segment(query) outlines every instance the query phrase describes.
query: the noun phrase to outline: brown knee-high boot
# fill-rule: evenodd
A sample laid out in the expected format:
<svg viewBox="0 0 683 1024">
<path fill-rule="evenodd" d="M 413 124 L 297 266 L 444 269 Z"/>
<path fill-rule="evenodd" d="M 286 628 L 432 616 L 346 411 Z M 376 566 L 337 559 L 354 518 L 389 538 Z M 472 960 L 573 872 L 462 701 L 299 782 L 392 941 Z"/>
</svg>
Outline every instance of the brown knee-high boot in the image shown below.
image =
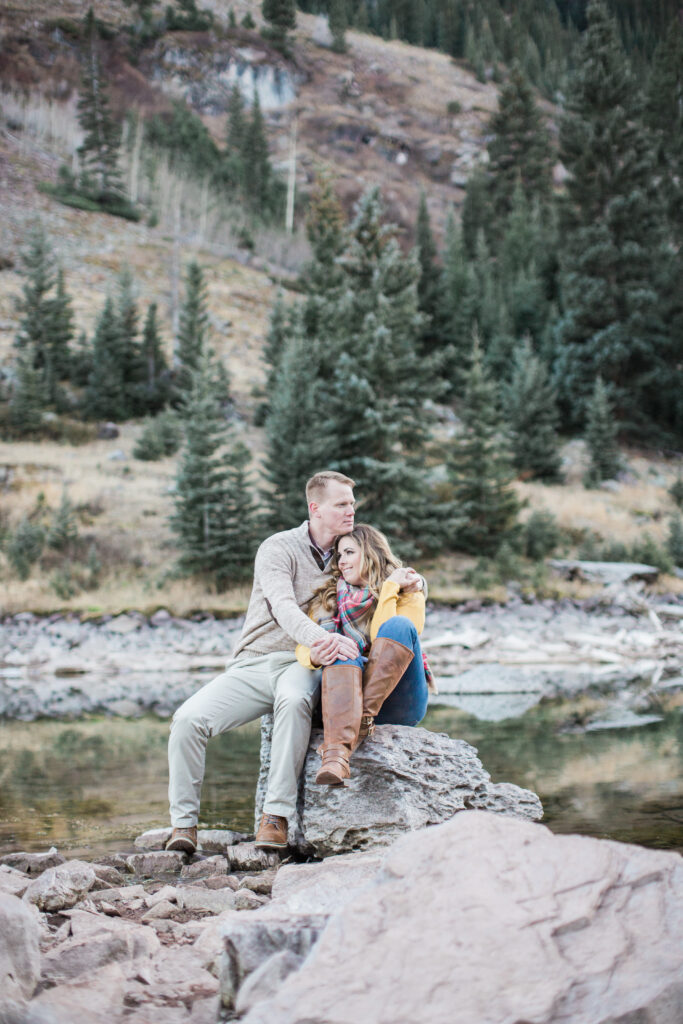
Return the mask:
<svg viewBox="0 0 683 1024">
<path fill-rule="evenodd" d="M 399 642 L 386 637 L 377 637 L 372 644 L 363 675 L 363 712 L 356 746 L 375 730 L 374 719 L 385 701 L 393 691 L 408 667 L 414 656 L 413 651 Z"/>
<path fill-rule="evenodd" d="M 322 677 L 322 713 L 324 729 L 324 742 L 317 750 L 322 756 L 322 764 L 316 778 L 316 783 L 324 785 L 342 785 L 350 775 L 349 758 L 354 746 L 360 725 L 362 706 L 362 670 L 358 665 L 343 664 L 324 667 Z"/>
</svg>

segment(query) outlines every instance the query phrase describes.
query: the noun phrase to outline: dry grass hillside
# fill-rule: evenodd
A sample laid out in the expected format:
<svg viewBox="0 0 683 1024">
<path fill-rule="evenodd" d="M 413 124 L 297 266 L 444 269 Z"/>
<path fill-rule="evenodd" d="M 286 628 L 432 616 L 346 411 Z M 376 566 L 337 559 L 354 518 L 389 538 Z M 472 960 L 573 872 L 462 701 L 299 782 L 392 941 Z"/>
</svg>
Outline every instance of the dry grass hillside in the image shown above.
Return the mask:
<svg viewBox="0 0 683 1024">
<path fill-rule="evenodd" d="M 301 225 L 289 239 L 280 232 L 257 232 L 255 257 L 241 251 L 237 234 L 241 210 L 218 222 L 205 189 L 162 169 L 157 184 L 158 224 L 154 227 L 61 206 L 37 189 L 41 181 L 54 181 L 59 164 L 70 159 L 79 142 L 73 88 L 78 79 L 77 58 L 48 20 L 83 16 L 83 5 L 75 0 L 8 0 L 0 12 L 0 250 L 0 368 L 14 359 L 12 345 L 19 323 L 20 251 L 30 225 L 40 222 L 52 240 L 74 302 L 78 330 L 89 332 L 122 267 L 133 270 L 142 309 L 153 300 L 159 304 L 168 351 L 172 349 L 172 319 L 177 303 L 173 276 L 191 257 L 200 260 L 207 278 L 213 347 L 230 370 L 239 430 L 259 461 L 262 433 L 250 424 L 262 371 L 260 352 L 278 282 L 288 281 L 307 256 Z M 390 216 L 403 226 L 407 243 L 422 188 L 428 189 L 429 209 L 438 232 L 450 205 L 462 202 L 462 180 L 481 152 L 488 117 L 496 104 L 496 86 L 477 82 L 472 74 L 443 55 L 349 32 L 349 53 L 337 56 L 313 42 L 319 27 L 315 17 L 299 15 L 292 60 L 285 63 L 254 33 L 242 31 L 220 46 L 238 48 L 257 64 L 277 60 L 297 81 L 296 103 L 267 113 L 273 161 L 285 160 L 293 114 L 298 116 L 298 186 L 308 188 L 320 162 L 333 170 L 347 207 L 369 183 L 381 184 Z M 0 560 L 0 610 L 72 608 L 95 614 L 127 607 L 151 609 L 163 604 L 184 613 L 205 608 L 228 611 L 244 606 L 246 591 L 212 596 L 199 586 L 165 579 L 175 555 L 168 524 L 175 459 L 146 464 L 131 457 L 141 423 L 123 423 L 118 439 L 77 445 L 55 443 L 0 443 L 0 498 L 3 523 L 12 527 L 40 496 L 54 509 L 65 487 L 78 509 L 83 548 L 95 540 L 102 565 L 97 585 L 69 597 L 60 596 L 49 555 L 26 582 L 20 582 Z M 630 541 L 646 528 L 661 542 L 672 503 L 667 493 L 676 467 L 631 453 L 629 481 L 614 491 L 585 492 L 580 483 L 580 461 L 573 460 L 568 487 L 518 484 L 528 508 L 550 508 L 571 537 L 591 529 L 604 538 Z M 173 95 L 188 94 L 188 80 L 167 73 L 153 81 L 150 61 L 135 67 L 118 58 L 110 70 L 112 91 L 118 108 L 163 109 Z M 432 567 L 433 595 L 457 600 L 474 592 L 456 581 L 467 560 L 453 560 Z M 131 15 L 122 2 L 94 2 L 97 16 L 116 24 Z M 175 41 L 199 68 L 207 40 L 185 36 Z M 204 121 L 221 143 L 224 115 L 204 112 Z M 260 3 L 233 2 L 238 21 L 248 8 L 259 24 Z M 224 20 L 229 5 L 204 1 Z M 448 114 L 448 103 L 460 105 L 458 114 Z"/>
</svg>

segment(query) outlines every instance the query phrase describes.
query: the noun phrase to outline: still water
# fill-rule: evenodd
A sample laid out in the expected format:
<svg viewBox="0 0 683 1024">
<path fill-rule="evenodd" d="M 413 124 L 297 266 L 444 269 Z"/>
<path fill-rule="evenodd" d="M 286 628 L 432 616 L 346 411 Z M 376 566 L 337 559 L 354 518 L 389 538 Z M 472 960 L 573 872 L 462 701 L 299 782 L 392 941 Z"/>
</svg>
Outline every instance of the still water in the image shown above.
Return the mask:
<svg viewBox="0 0 683 1024">
<path fill-rule="evenodd" d="M 683 851 L 683 707 L 673 707 L 659 721 L 638 728 L 583 731 L 580 724 L 585 708 L 577 702 L 541 703 L 521 716 L 493 722 L 480 720 L 454 707 L 431 707 L 423 726 L 473 743 L 493 780 L 513 782 L 538 792 L 545 809 L 545 822 L 555 833 L 573 832 Z M 166 787 L 168 722 L 150 717 L 134 720 L 95 718 L 66 722 L 0 722 L 0 852 L 57 846 L 64 852 L 90 856 L 129 847 L 139 832 L 167 821 Z M 258 722 L 210 742 L 202 801 L 202 823 L 209 827 L 225 826 L 250 831 L 253 827 L 253 796 L 258 770 L 260 736 Z"/>
</svg>

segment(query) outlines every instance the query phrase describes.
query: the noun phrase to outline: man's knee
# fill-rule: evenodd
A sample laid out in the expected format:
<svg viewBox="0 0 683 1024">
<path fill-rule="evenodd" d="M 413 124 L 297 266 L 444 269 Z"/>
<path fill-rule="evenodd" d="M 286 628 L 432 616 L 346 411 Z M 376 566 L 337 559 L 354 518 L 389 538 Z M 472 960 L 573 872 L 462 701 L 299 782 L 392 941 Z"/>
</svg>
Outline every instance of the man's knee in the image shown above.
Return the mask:
<svg viewBox="0 0 683 1024">
<path fill-rule="evenodd" d="M 199 712 L 191 697 L 177 709 L 172 718 L 170 728 L 172 738 L 177 739 L 193 736 L 209 737 L 209 731 L 205 719 Z"/>
<path fill-rule="evenodd" d="M 417 640 L 418 636 L 417 630 L 414 624 L 407 616 L 397 615 L 389 619 L 379 627 L 377 636 L 395 640 L 409 646 Z"/>
</svg>

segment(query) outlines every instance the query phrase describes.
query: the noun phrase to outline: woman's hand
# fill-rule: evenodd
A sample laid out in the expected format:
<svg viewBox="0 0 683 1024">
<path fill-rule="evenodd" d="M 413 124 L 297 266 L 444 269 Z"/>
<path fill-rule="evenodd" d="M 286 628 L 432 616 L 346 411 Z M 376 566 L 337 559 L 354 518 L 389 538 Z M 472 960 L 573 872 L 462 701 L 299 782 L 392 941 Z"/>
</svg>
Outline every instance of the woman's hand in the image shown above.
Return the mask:
<svg viewBox="0 0 683 1024">
<path fill-rule="evenodd" d="M 400 589 L 409 592 L 414 592 L 422 590 L 422 580 L 419 574 L 411 567 L 402 567 L 394 570 L 387 579 L 398 584 Z"/>
</svg>

